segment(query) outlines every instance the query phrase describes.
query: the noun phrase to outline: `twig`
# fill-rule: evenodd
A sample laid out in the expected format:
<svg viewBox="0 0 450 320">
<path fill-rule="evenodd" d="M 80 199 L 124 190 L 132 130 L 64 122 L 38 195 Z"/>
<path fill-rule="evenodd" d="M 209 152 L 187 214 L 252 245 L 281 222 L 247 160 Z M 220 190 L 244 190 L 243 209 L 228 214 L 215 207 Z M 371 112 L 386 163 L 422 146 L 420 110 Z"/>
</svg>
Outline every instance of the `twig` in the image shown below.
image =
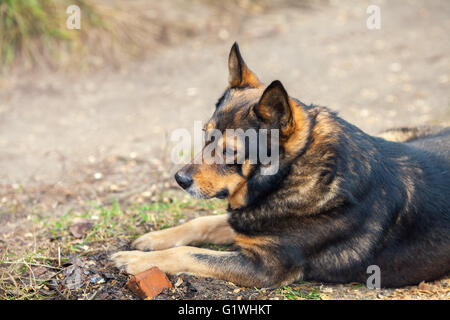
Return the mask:
<svg viewBox="0 0 450 320">
<path fill-rule="evenodd" d="M 93 300 L 97 294 L 98 292 L 99 291 L 101 290 L 98 290 L 97 291 L 96 290 L 92 296 L 87 299 L 89 300 Z"/>
<path fill-rule="evenodd" d="M 65 300 L 67 300 L 67 297 L 62 294 L 57 288 L 56 286 L 53 286 L 53 290 L 54 290 Z"/>
<path fill-rule="evenodd" d="M 60 270 L 58 269 L 60 268 L 51 266 L 41 264 L 29 263 L 28 263 L 21 261 L 1 261 L 0 264 L 24 264 L 28 266 L 38 266 L 54 269 Z"/>
</svg>

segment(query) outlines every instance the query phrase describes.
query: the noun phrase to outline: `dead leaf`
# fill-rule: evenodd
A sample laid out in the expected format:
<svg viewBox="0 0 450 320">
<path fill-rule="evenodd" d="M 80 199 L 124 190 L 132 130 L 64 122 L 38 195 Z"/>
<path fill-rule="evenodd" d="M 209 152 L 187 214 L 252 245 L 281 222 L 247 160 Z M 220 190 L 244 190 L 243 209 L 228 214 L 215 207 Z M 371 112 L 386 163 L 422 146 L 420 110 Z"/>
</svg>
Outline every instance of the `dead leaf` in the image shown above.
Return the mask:
<svg viewBox="0 0 450 320">
<path fill-rule="evenodd" d="M 71 233 L 75 238 L 79 239 L 83 237 L 87 232 L 89 230 L 93 227 L 94 223 L 90 220 L 84 220 L 80 222 L 78 222 L 70 226 L 69 229 Z"/>
<path fill-rule="evenodd" d="M 78 267 L 75 265 L 71 265 L 71 266 L 65 269 L 63 273 L 66 276 L 64 280 L 64 285 L 70 290 L 76 289 L 82 287 L 83 285 L 83 278 L 82 269 Z"/>
<path fill-rule="evenodd" d="M 182 277 L 178 277 L 178 278 L 175 284 L 174 285 L 175 288 L 179 287 L 183 282 L 183 281 Z"/>
<path fill-rule="evenodd" d="M 37 278 L 44 274 L 48 271 L 48 269 L 42 266 L 32 267 L 32 275 Z M 30 275 L 31 272 L 28 269 L 26 273 L 26 275 Z"/>
<path fill-rule="evenodd" d="M 38 277 L 42 275 L 48 271 L 48 269 L 44 267 L 39 266 L 34 268 L 33 269 L 33 273 L 35 277 Z"/>
</svg>

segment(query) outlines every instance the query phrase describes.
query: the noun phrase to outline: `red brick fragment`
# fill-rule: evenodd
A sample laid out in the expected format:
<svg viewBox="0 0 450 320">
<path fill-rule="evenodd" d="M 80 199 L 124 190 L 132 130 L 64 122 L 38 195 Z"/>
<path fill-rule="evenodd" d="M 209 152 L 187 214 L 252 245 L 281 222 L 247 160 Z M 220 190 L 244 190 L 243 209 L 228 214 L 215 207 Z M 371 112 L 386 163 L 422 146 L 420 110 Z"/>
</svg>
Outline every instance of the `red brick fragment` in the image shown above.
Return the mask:
<svg viewBox="0 0 450 320">
<path fill-rule="evenodd" d="M 128 288 L 141 298 L 152 298 L 156 296 L 162 292 L 166 288 L 172 288 L 172 284 L 167 277 L 166 274 L 156 267 L 152 267 L 152 268 L 142 272 L 132 277 L 127 283 Z"/>
</svg>

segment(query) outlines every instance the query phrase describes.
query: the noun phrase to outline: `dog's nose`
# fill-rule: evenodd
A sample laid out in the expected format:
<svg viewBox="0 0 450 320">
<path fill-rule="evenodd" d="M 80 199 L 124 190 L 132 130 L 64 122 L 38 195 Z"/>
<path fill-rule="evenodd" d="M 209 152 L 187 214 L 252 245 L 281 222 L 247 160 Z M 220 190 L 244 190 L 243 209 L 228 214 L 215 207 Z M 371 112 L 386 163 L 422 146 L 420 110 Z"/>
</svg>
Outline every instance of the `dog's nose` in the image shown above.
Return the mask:
<svg viewBox="0 0 450 320">
<path fill-rule="evenodd" d="M 180 171 L 175 174 L 175 179 L 180 186 L 184 189 L 185 189 L 189 188 L 192 184 L 193 183 L 193 179 L 187 174 L 183 173 L 184 172 Z"/>
</svg>

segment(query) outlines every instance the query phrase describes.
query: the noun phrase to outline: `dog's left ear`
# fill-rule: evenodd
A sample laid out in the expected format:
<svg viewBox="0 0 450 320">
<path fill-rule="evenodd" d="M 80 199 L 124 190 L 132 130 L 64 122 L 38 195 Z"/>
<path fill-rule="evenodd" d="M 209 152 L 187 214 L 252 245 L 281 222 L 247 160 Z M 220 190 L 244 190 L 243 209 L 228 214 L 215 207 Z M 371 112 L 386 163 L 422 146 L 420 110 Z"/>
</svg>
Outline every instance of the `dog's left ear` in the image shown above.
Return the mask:
<svg viewBox="0 0 450 320">
<path fill-rule="evenodd" d="M 273 128 L 280 128 L 283 134 L 288 134 L 293 127 L 293 115 L 289 101 L 289 97 L 286 91 L 280 81 L 276 80 L 271 83 L 265 90 L 260 100 L 253 110 L 259 119 L 268 124 Z"/>
<path fill-rule="evenodd" d="M 235 42 L 232 47 L 229 56 L 228 64 L 229 72 L 229 88 L 238 87 L 251 87 L 255 88 L 261 86 L 261 84 L 256 75 L 248 68 L 243 59 L 240 53 L 238 44 Z"/>
</svg>

